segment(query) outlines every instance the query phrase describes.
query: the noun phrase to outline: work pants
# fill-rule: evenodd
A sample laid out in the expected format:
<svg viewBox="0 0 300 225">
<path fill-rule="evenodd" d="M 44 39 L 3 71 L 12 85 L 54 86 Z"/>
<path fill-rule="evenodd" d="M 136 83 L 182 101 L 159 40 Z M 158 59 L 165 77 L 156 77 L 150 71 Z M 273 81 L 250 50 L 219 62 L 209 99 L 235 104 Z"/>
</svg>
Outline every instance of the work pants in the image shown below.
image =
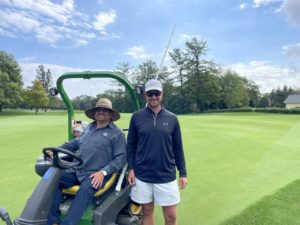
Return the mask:
<svg viewBox="0 0 300 225">
<path fill-rule="evenodd" d="M 66 173 L 66 172 L 62 174 L 57 190 L 55 191 L 53 201 L 48 218 L 48 225 L 56 224 L 67 225 L 77 225 L 79 222 L 81 217 L 84 213 L 89 204 L 93 203 L 94 194 L 99 190 L 92 187 L 91 180 L 88 175 L 83 181 L 79 182 L 77 178 L 75 173 Z M 73 201 L 62 223 L 60 223 L 60 217 L 61 213 L 59 209 L 59 206 L 62 201 L 62 188 L 68 188 L 74 185 L 79 185 L 80 183 L 80 188 L 77 192 Z M 102 186 L 106 183 L 107 179 L 104 179 Z"/>
</svg>

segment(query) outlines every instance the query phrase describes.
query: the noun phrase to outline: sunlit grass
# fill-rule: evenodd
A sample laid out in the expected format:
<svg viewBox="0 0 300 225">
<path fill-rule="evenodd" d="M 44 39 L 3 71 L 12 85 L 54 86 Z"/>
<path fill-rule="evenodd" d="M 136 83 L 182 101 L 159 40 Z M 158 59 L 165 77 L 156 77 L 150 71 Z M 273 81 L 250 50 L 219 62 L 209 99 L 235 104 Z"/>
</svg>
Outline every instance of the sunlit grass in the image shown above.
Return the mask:
<svg viewBox="0 0 300 225">
<path fill-rule="evenodd" d="M 188 186 L 181 194 L 182 201 L 178 207 L 178 225 L 216 225 L 238 214 L 263 197 L 274 193 L 279 189 L 299 178 L 299 150 L 300 116 L 296 115 L 264 114 L 256 113 L 226 113 L 222 114 L 187 115 L 179 117 L 181 125 L 188 172 Z M 52 111 L 47 113 L 31 114 L 14 113 L 0 114 L 0 175 L 1 179 L 0 186 L 0 206 L 4 206 L 10 213 L 13 219 L 21 213 L 27 199 L 39 180 L 34 171 L 34 162 L 41 153 L 41 149 L 46 146 L 56 146 L 67 140 L 67 119 L 66 112 L 58 111 Z M 122 114 L 122 119 L 116 123 L 122 128 L 128 128 L 130 114 Z M 156 225 L 163 225 L 163 220 L 160 209 L 156 206 Z M 77 119 L 86 120 L 85 114 L 76 111 Z"/>
<path fill-rule="evenodd" d="M 300 180 L 297 180 L 276 192 L 275 194 L 266 196 L 242 212 L 242 213 L 235 216 L 220 225 L 285 225 L 300 225 L 300 218 L 299 214 L 300 208 Z"/>
</svg>

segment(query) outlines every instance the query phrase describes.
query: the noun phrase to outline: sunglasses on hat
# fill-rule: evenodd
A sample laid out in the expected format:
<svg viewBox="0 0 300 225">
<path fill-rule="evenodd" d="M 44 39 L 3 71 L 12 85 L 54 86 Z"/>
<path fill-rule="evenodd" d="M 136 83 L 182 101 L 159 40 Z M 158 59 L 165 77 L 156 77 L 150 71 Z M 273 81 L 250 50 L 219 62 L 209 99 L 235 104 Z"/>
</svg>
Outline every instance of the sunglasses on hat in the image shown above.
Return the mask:
<svg viewBox="0 0 300 225">
<path fill-rule="evenodd" d="M 146 93 L 147 97 L 152 97 L 154 95 L 157 97 L 161 95 L 161 91 L 157 90 L 151 90 L 147 92 Z"/>
</svg>

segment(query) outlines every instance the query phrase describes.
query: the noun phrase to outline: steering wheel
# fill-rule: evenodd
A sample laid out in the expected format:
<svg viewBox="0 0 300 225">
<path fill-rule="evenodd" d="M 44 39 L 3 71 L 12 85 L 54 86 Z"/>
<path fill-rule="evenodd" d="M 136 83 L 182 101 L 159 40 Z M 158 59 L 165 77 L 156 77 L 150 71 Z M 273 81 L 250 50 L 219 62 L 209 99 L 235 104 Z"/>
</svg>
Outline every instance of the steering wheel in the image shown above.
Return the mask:
<svg viewBox="0 0 300 225">
<path fill-rule="evenodd" d="M 68 150 L 60 148 L 54 147 L 45 147 L 44 149 L 43 147 L 43 152 L 44 156 L 53 160 L 53 166 L 57 167 L 61 169 L 67 169 L 82 165 L 83 161 L 83 159 L 74 153 Z M 58 154 L 59 153 L 63 153 L 65 154 L 72 159 L 73 159 L 72 162 L 66 161 L 60 158 Z M 52 154 L 48 153 L 51 152 L 52 152 Z M 74 160 L 75 159 L 77 160 Z"/>
</svg>

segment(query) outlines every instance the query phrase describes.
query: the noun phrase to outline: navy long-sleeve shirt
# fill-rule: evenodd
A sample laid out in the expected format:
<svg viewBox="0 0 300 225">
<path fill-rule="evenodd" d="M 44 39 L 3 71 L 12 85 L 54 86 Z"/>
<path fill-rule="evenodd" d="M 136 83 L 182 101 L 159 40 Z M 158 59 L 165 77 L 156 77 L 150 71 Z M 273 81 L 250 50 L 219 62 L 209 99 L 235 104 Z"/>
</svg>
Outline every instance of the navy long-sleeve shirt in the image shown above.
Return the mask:
<svg viewBox="0 0 300 225">
<path fill-rule="evenodd" d="M 116 172 L 122 168 L 126 162 L 126 143 L 125 136 L 121 129 L 118 128 L 113 122 L 109 123 L 107 127 L 103 128 L 96 128 L 96 122 L 92 122 L 86 128 L 81 136 L 63 144 L 60 147 L 74 152 L 78 150 L 78 154 L 83 160 L 83 164 L 75 168 L 76 175 L 79 181 L 83 180 L 87 176 L 102 169 L 109 174 Z"/>
<path fill-rule="evenodd" d="M 173 181 L 176 179 L 176 166 L 179 172 L 179 176 L 183 177 L 187 176 L 180 128 L 177 116 L 164 108 L 156 115 L 154 113 L 149 107 L 147 107 L 133 114 L 130 123 L 129 131 L 127 139 L 127 157 L 129 168 L 134 169 L 135 175 L 139 180 L 150 183 L 165 183 Z"/>
</svg>

